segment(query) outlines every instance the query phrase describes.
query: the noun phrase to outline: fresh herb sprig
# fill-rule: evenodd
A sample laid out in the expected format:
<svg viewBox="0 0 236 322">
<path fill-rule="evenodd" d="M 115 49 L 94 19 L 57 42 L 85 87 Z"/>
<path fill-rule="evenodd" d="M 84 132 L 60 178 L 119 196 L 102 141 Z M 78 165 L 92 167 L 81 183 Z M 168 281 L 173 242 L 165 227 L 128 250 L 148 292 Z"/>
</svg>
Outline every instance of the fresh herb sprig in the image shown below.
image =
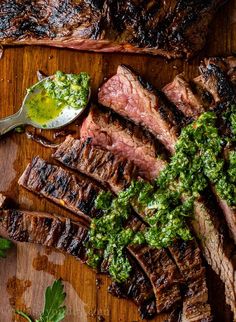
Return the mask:
<svg viewBox="0 0 236 322">
<path fill-rule="evenodd" d="M 4 238 L 0 237 L 0 258 L 5 258 L 6 256 L 7 249 L 8 251 L 11 247 L 12 245 L 12 242 Z"/>
<path fill-rule="evenodd" d="M 35 322 L 58 322 L 62 321 L 65 317 L 66 313 L 66 308 L 63 304 L 65 300 L 66 295 L 64 292 L 64 288 L 62 283 L 61 280 L 56 280 L 50 288 L 50 286 L 46 289 L 45 298 L 45 303 L 44 310 L 39 319 L 35 320 Z M 24 318 L 29 322 L 34 322 L 34 321 L 30 316 L 23 312 L 16 309 L 16 313 Z"/>
</svg>

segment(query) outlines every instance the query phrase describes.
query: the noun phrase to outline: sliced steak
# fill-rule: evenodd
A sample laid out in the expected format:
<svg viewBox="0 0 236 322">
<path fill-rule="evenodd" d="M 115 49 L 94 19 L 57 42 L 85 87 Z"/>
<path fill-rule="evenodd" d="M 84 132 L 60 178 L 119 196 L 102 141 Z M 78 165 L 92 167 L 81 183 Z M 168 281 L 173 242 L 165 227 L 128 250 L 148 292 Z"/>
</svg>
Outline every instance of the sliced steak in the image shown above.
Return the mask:
<svg viewBox="0 0 236 322">
<path fill-rule="evenodd" d="M 80 216 L 82 215 L 84 218 L 90 221 L 92 217 L 102 215 L 101 211 L 96 210 L 94 206 L 95 198 L 101 190 L 87 178 L 80 178 L 80 176 L 75 176 L 59 167 L 52 165 L 38 157 L 33 159 L 32 163 L 28 165 L 25 171 L 19 180 L 19 184 L 25 188 L 39 195 L 47 198 Z M 168 270 L 164 272 L 157 267 L 157 262 L 153 258 L 153 266 L 149 267 L 142 256 L 138 256 L 135 253 L 135 257 L 138 261 L 140 265 L 144 268 L 145 272 L 151 281 L 154 288 L 154 292 L 156 297 L 156 303 L 157 313 L 163 310 L 167 310 L 172 306 L 177 305 L 181 299 L 179 284 L 181 279 L 176 266 L 168 256 L 162 258 L 163 263 L 163 267 L 168 267 L 172 262 L 172 270 Z M 136 218 L 135 225 L 130 226 L 133 229 L 137 229 L 141 227 L 141 223 L 139 219 Z M 168 293 L 161 283 L 162 279 L 166 284 L 169 290 Z M 151 256 L 155 256 L 156 253 L 160 253 L 158 249 L 152 251 Z M 107 270 L 106 266 L 110 263 L 103 263 L 104 266 L 102 270 L 104 272 L 108 271 Z M 170 297 L 169 294 L 171 290 L 175 293 L 175 297 Z M 75 197 L 73 198 L 67 197 L 70 196 L 71 192 L 75 192 Z M 63 190 L 61 185 L 63 181 Z"/>
<path fill-rule="evenodd" d="M 194 238 L 193 240 L 186 242 L 181 240 L 175 241 L 169 249 L 178 266 L 180 271 L 184 278 L 187 283 L 187 290 L 184 295 L 183 312 L 182 321 L 203 321 L 207 322 L 213 321 L 210 304 L 209 306 L 208 301 L 208 290 L 206 280 L 205 268 L 202 262 L 201 256 L 201 252 Z"/>
<path fill-rule="evenodd" d="M 236 315 L 236 263 L 235 259 L 233 256 L 233 245 L 229 242 L 225 236 L 225 230 L 223 229 L 223 225 L 219 217 L 215 212 L 213 207 L 209 206 L 205 199 L 202 198 L 194 202 L 194 218 L 192 221 L 193 228 L 199 240 L 204 256 L 211 267 L 219 276 L 225 285 L 226 301 L 230 306 L 235 317 Z"/>
<path fill-rule="evenodd" d="M 95 208 L 95 200 L 101 190 L 97 185 L 78 174 L 77 176 L 73 175 L 59 167 L 52 165 L 37 157 L 35 157 L 30 164 L 29 164 L 19 180 L 19 184 L 29 190 L 43 197 L 45 197 L 62 206 L 67 208 L 73 212 L 86 218 L 88 217 L 92 218 L 101 216 L 102 212 Z"/>
<path fill-rule="evenodd" d="M 87 259 L 86 254 L 85 244 L 88 240 L 88 229 L 78 222 L 74 222 L 69 219 L 49 214 L 16 210 L 0 210 L 0 224 L 7 232 L 10 238 L 16 241 L 23 242 L 28 242 L 35 243 L 55 248 L 74 256 L 78 259 L 85 263 Z"/>
<path fill-rule="evenodd" d="M 194 213 L 194 219 L 192 223 L 195 232 L 198 237 L 206 259 L 216 273 L 220 276 L 226 287 L 226 292 L 227 302 L 231 307 L 233 312 L 235 312 L 235 292 L 235 265 L 231 256 L 228 251 L 228 243 L 225 242 L 225 237 L 220 233 L 221 222 L 214 214 L 205 202 L 201 198 L 195 202 Z M 227 79 L 217 66 L 213 65 L 209 69 L 209 74 L 205 73 L 205 77 L 209 76 L 211 80 L 212 75 L 216 75 L 220 80 L 220 85 L 212 86 L 209 97 L 213 97 L 214 101 L 218 97 L 224 96 L 225 90 L 227 93 L 227 98 L 229 99 L 232 93 L 232 85 L 228 84 L 226 87 L 223 80 Z M 126 109 L 126 104 L 119 105 L 120 108 Z M 217 88 L 218 94 L 214 92 L 213 88 Z M 225 271 L 225 267 L 227 267 L 227 277 Z M 150 126 L 146 123 L 146 127 Z M 212 83 L 216 85 L 216 82 Z M 215 240 L 215 243 L 212 241 Z"/>
<path fill-rule="evenodd" d="M 129 245 L 128 248 L 130 252 L 139 262 L 141 266 L 148 275 L 153 286 L 154 291 L 156 299 L 157 312 L 160 312 L 168 310 L 173 307 L 173 303 L 178 304 L 181 300 L 181 296 L 179 288 L 180 276 L 177 268 L 175 264 L 168 254 L 168 252 L 164 249 L 158 249 L 150 247 L 144 244 L 145 245 Z M 128 227 L 135 231 L 142 231 L 147 227 L 136 217 L 132 217 L 134 218 L 129 219 L 127 226 Z"/>
<path fill-rule="evenodd" d="M 195 240 L 187 242 L 177 241 L 169 249 L 177 265 L 187 287 L 187 291 L 184 300 L 184 314 L 187 320 L 191 321 L 192 316 L 199 316 L 199 321 L 203 321 L 203 317 L 207 321 L 211 321 L 211 309 L 208 303 L 208 291 L 206 283 L 205 269 L 200 256 L 200 250 Z M 168 276 L 173 276 L 176 272 L 173 262 L 168 258 L 167 252 L 162 249 L 158 251 L 144 245 L 139 246 L 130 246 L 128 250 L 137 258 L 139 258 L 145 271 L 150 271 L 150 278 L 154 286 L 154 290 L 157 289 L 156 284 L 165 287 L 166 292 L 171 292 L 174 297 L 178 296 L 177 289 L 173 290 L 168 288 L 168 279 L 164 278 L 166 270 L 173 272 Z M 68 137 L 62 145 L 64 148 L 58 147 L 59 151 L 64 151 L 63 158 L 69 162 L 65 162 L 61 159 L 62 163 L 78 171 L 83 171 L 87 156 L 81 152 L 84 148 L 79 140 Z M 98 180 L 104 184 L 110 185 L 109 179 L 112 167 L 108 163 L 104 163 L 103 169 L 102 173 L 94 167 L 90 167 L 86 169 L 86 174 L 94 179 Z M 94 164 L 97 155 L 99 161 L 101 153 L 106 160 L 105 153 L 110 157 L 111 153 L 98 147 L 95 149 L 89 148 L 90 152 L 90 157 Z M 128 226 L 136 230 L 143 230 L 145 227 L 140 220 L 134 217 L 132 220 L 129 220 Z M 134 179 L 131 166 L 128 173 L 129 183 Z M 161 273 L 153 275 L 152 267 L 158 268 Z M 162 306 L 162 299 L 159 298 L 158 305 L 159 309 Z M 80 157 L 70 158 L 72 152 L 74 156 L 80 155 Z M 58 154 L 56 150 L 53 156 L 57 158 Z M 121 191 L 123 187 L 118 187 L 117 192 Z M 162 276 L 162 280 L 156 278 L 157 276 Z M 145 221 L 145 212 L 142 217 Z M 91 140 L 87 146 L 92 144 Z M 166 307 L 165 301 L 163 304 Z M 113 155 L 113 159 L 116 157 Z"/>
<path fill-rule="evenodd" d="M 156 302 L 155 297 L 153 292 L 149 291 L 153 289 L 151 284 L 141 268 L 135 262 L 132 257 L 129 257 L 129 260 L 133 268 L 129 278 L 125 281 L 121 283 L 113 282 L 109 287 L 109 292 L 114 296 L 121 298 L 132 299 L 138 307 L 140 315 L 144 319 L 151 319 L 157 314 L 156 309 Z"/>
<path fill-rule="evenodd" d="M 2 0 L 0 6 L 0 39 L 1 45 L 11 44 L 39 44 L 62 47 L 66 47 L 84 50 L 111 52 L 117 51 L 124 52 L 132 52 L 158 54 L 168 57 L 190 56 L 202 48 L 205 42 L 209 23 L 218 7 L 223 4 L 225 0 L 200 1 L 196 0 L 186 1 L 181 0 L 155 1 L 138 1 L 92 0 L 88 1 L 84 0 L 78 2 L 70 0 L 62 2 L 58 0 L 34 2 L 30 1 Z"/>
<path fill-rule="evenodd" d="M 102 183 L 106 183 L 113 192 L 117 193 L 130 185 L 132 179 L 134 179 L 136 175 L 136 169 L 133 162 L 127 160 L 101 148 L 93 145 L 90 138 L 83 141 L 78 139 L 74 139 L 72 136 L 68 136 L 65 141 L 61 144 L 53 155 L 54 158 L 70 168 L 78 171 L 90 176 Z"/>
<path fill-rule="evenodd" d="M 211 95 L 207 92 L 203 90 L 197 84 L 192 82 L 192 83 L 187 81 L 182 74 L 176 76 L 172 82 L 168 84 L 162 89 L 167 98 L 186 116 L 194 118 L 206 110 L 204 109 L 208 108 L 211 101 Z"/>
<path fill-rule="evenodd" d="M 20 242 L 29 242 L 51 247 L 66 253 L 75 257 L 86 264 L 87 258 L 85 246 L 89 238 L 89 233 L 88 228 L 78 222 L 72 221 L 63 217 L 46 213 L 33 212 L 16 210 L 0 210 L 0 225 L 7 233 L 10 239 Z M 133 261 L 131 261 L 132 268 L 131 275 L 123 284 L 119 286 L 113 283 L 113 292 L 111 292 L 114 296 L 128 298 L 134 301 L 139 308 L 139 311 L 143 318 L 153 318 L 156 314 L 156 308 L 152 286 L 147 277 L 139 266 Z"/>
<path fill-rule="evenodd" d="M 226 105 L 234 103 L 236 98 L 234 88 L 227 75 L 226 74 L 226 66 L 222 60 L 218 58 L 212 58 L 208 59 L 205 59 L 200 68 L 200 74 L 201 84 L 212 96 L 214 100 L 215 105 L 220 103 L 221 105 L 226 104 Z"/>
<path fill-rule="evenodd" d="M 122 121 L 111 113 L 100 110 L 93 106 L 91 109 L 89 114 L 82 124 L 81 133 L 80 132 L 82 139 L 93 138 L 93 144 L 100 146 L 120 156 L 131 160 L 137 167 L 139 174 L 143 177 L 150 179 L 154 179 L 165 166 L 165 162 L 158 155 L 158 149 L 154 141 L 151 136 L 144 132 L 137 126 L 127 121 Z"/>
<path fill-rule="evenodd" d="M 119 65 L 117 70 L 117 74 L 112 77 L 104 84 L 102 86 L 98 94 L 99 103 L 112 109 L 119 114 L 135 122 L 136 124 L 141 125 L 148 129 L 153 135 L 157 137 L 160 142 L 162 142 L 169 151 L 174 152 L 174 147 L 178 133 L 178 128 L 180 121 L 180 116 L 178 113 L 174 113 L 165 103 L 160 95 L 146 85 L 146 88 L 139 77 L 126 67 L 122 65 Z"/>
</svg>

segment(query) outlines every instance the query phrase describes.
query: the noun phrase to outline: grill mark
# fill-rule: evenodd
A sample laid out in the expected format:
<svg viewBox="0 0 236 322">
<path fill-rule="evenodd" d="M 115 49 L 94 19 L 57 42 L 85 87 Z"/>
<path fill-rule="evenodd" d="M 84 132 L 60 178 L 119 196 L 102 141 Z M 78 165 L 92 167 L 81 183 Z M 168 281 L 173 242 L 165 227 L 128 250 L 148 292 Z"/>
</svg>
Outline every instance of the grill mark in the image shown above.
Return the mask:
<svg viewBox="0 0 236 322">
<path fill-rule="evenodd" d="M 135 178 L 136 170 L 132 162 L 126 160 L 122 158 L 116 156 L 110 152 L 108 152 L 92 145 L 92 140 L 90 139 L 85 141 L 73 139 L 70 135 L 66 139 L 59 147 L 53 155 L 54 158 L 59 161 L 66 166 L 72 169 L 77 170 L 87 175 L 92 174 L 95 179 L 100 181 L 100 182 L 108 184 L 113 191 L 116 192 L 124 189 L 130 184 L 132 179 Z"/>
<path fill-rule="evenodd" d="M 61 206 L 66 207 L 76 214 L 87 217 L 99 217 L 102 213 L 102 211 L 96 209 L 94 204 L 96 197 L 100 191 L 100 188 L 78 175 L 77 176 L 71 175 L 66 171 L 59 167 L 50 165 L 38 157 L 33 159 L 32 163 L 28 165 L 25 171 L 19 180 L 19 184 L 31 191 L 49 199 Z"/>
</svg>

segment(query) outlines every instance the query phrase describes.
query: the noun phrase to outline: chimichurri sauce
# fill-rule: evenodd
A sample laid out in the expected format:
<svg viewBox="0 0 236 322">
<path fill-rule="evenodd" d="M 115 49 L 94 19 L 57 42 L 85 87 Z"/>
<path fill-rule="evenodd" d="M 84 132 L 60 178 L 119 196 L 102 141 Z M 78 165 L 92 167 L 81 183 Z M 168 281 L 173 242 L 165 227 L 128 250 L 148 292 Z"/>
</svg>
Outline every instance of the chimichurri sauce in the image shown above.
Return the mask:
<svg viewBox="0 0 236 322">
<path fill-rule="evenodd" d="M 89 96 L 89 84 L 90 78 L 88 74 L 83 72 L 79 74 L 66 74 L 60 71 L 57 71 L 54 77 L 55 78 L 43 80 L 40 84 L 32 86 L 28 91 L 34 91 L 38 85 L 39 91 L 35 91 L 35 93 L 27 104 L 27 112 L 28 116 L 32 121 L 41 125 L 44 125 L 58 117 L 65 107 L 71 107 L 75 109 L 81 109 L 87 105 Z"/>
<path fill-rule="evenodd" d="M 135 181 L 115 198 L 109 193 L 101 193 L 96 200 L 96 207 L 103 210 L 104 214 L 101 218 L 92 220 L 88 248 L 88 263 L 95 267 L 104 258 L 108 260 L 110 276 L 116 281 L 121 282 L 128 278 L 131 268 L 125 252 L 125 246 L 132 244 L 146 244 L 152 247 L 159 248 L 168 247 L 177 239 L 190 240 L 192 236 L 185 220 L 193 215 L 193 201 L 199 197 L 209 183 L 213 184 L 219 195 L 232 207 L 236 207 L 236 152 L 234 148 L 228 153 L 228 158 L 224 158 L 224 149 L 231 142 L 236 142 L 236 109 L 233 105 L 227 112 L 227 118 L 230 123 L 231 131 L 230 137 L 221 137 L 216 125 L 217 117 L 214 112 L 207 112 L 202 114 L 199 119 L 183 129 L 176 145 L 176 152 L 172 157 L 170 162 L 160 174 L 153 185 L 142 180 Z M 145 215 L 145 220 L 148 225 L 144 231 L 137 233 L 124 227 L 132 212 L 131 207 Z"/>
</svg>

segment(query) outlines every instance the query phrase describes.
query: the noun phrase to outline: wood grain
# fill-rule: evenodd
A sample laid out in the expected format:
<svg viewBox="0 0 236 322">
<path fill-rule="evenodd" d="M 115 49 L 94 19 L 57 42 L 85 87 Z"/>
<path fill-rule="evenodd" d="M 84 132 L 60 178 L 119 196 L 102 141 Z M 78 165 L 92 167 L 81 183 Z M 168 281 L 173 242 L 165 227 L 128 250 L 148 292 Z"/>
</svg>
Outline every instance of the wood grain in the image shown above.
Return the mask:
<svg viewBox="0 0 236 322">
<path fill-rule="evenodd" d="M 82 71 L 88 71 L 92 78 L 93 98 L 95 98 L 98 87 L 104 81 L 104 77 L 108 77 L 115 73 L 118 64 L 128 64 L 157 87 L 161 87 L 172 79 L 178 73 L 184 71 L 187 76 L 195 76 L 197 72 L 197 65 L 204 56 L 229 55 L 236 52 L 236 38 L 234 34 L 236 30 L 236 1 L 232 0 L 220 10 L 211 26 L 210 35 L 205 48 L 198 56 L 189 62 L 179 60 L 168 62 L 161 58 L 141 55 L 103 54 L 89 53 L 63 49 L 57 49 L 42 47 L 22 47 L 6 49 L 0 63 L 0 117 L 4 117 L 17 111 L 20 106 L 27 87 L 37 81 L 36 71 L 41 70 L 47 74 L 52 74 L 57 70 L 75 73 Z M 98 276 L 91 269 L 80 263 L 73 258 L 40 246 L 21 244 L 17 244 L 10 252 L 6 260 L 0 260 L 0 322 L 23 321 L 13 313 L 15 308 L 26 310 L 34 317 L 38 317 L 43 305 L 43 296 L 45 288 L 56 278 L 62 278 L 65 282 L 68 312 L 65 322 L 90 322 L 101 321 L 102 315 L 106 322 L 134 322 L 141 321 L 135 305 L 131 301 L 114 299 L 107 291 L 110 280 L 104 276 Z M 47 201 L 39 198 L 24 190 L 17 185 L 17 179 L 33 156 L 38 155 L 46 159 L 50 159 L 51 150 L 42 147 L 26 138 L 25 134 L 18 134 L 13 132 L 0 139 L 0 191 L 6 194 L 13 200 L 12 204 L 24 209 L 52 212 L 67 216 L 74 217 L 70 213 Z M 216 276 L 208 269 L 209 282 L 211 291 L 210 297 L 215 311 L 215 321 L 231 322 L 231 315 L 224 303 L 224 289 Z M 164 322 L 165 316 L 156 317 L 155 322 Z M 96 278 L 102 279 L 100 289 L 96 285 Z M 78 126 L 72 125 L 73 130 L 79 131 Z M 52 133 L 45 133 L 50 137 Z"/>
</svg>

